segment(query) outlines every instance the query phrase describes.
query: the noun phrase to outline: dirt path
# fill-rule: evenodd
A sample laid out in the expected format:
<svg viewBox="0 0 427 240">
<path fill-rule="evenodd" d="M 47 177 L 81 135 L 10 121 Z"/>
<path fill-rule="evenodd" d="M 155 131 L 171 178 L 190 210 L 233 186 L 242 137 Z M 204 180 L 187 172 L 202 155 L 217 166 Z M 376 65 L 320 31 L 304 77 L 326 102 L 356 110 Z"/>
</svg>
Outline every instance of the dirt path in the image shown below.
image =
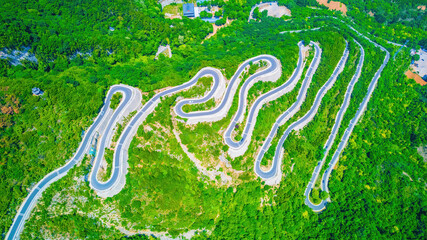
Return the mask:
<svg viewBox="0 0 427 240">
<path fill-rule="evenodd" d="M 203 44 L 204 40 L 206 40 L 210 38 L 216 34 L 218 30 L 224 27 L 226 27 L 230 25 L 234 20 L 227 19 L 226 24 L 222 25 L 223 26 L 218 26 L 213 23 L 212 22 L 213 29 L 213 33 L 211 33 L 207 36 L 206 37 L 202 42 Z"/>
<path fill-rule="evenodd" d="M 346 5 L 340 2 L 334 1 L 330 1 L 328 4 L 328 0 L 316 0 L 319 4 L 323 5 L 329 8 L 329 10 L 337 10 L 343 12 L 343 13 L 345 16 L 347 12 L 347 8 Z"/>
</svg>

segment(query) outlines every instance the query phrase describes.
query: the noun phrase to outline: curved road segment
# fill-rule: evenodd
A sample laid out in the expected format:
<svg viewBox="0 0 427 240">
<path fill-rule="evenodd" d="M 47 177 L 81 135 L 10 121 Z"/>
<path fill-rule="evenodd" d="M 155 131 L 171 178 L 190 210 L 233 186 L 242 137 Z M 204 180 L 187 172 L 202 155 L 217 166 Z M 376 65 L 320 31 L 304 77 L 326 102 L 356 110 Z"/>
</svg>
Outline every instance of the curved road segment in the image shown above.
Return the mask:
<svg viewBox="0 0 427 240">
<path fill-rule="evenodd" d="M 244 83 L 242 87 L 244 89 L 248 89 L 258 80 L 263 79 L 263 81 L 275 81 L 281 76 L 281 68 L 280 61 L 275 57 L 268 55 L 261 55 L 250 59 L 241 64 L 234 75 L 231 79 L 221 102 L 218 106 L 211 110 L 187 113 L 182 110 L 182 107 L 187 104 L 199 104 L 208 101 L 216 93 L 220 95 L 224 94 L 216 89 L 220 85 L 225 85 L 225 81 L 220 71 L 216 70 L 215 72 L 211 71 L 210 75 L 213 76 L 214 82 L 212 90 L 204 97 L 199 99 L 185 99 L 177 103 L 174 109 L 176 114 L 181 117 L 189 120 L 188 123 L 208 122 L 217 121 L 225 117 L 232 103 L 233 98 L 241 80 L 241 76 L 245 69 L 252 63 L 263 61 L 268 62 L 268 67 L 265 69 L 250 76 Z M 246 96 L 247 92 L 241 90 L 240 95 L 240 99 L 246 100 Z M 239 101 L 239 109 L 242 109 L 242 106 L 246 104 L 244 101 Z"/>
<path fill-rule="evenodd" d="M 302 42 L 298 42 L 299 52 L 299 59 L 296 68 L 290 78 L 290 79 L 280 86 L 264 94 L 257 98 L 251 107 L 249 112 L 245 126 L 243 130 L 242 138 L 238 141 L 233 140 L 232 135 L 234 129 L 237 124 L 243 121 L 244 115 L 246 108 L 246 101 L 248 92 L 251 85 L 247 84 L 250 80 L 248 80 L 242 87 L 240 91 L 239 102 L 237 113 L 235 114 L 224 135 L 225 142 L 229 147 L 229 155 L 233 157 L 243 155 L 247 149 L 250 142 L 252 134 L 260 108 L 266 103 L 274 100 L 294 89 L 300 78 L 304 67 L 303 58 L 303 46 Z"/>
<path fill-rule="evenodd" d="M 88 152 L 91 144 L 91 140 L 100 126 L 104 124 L 111 112 L 109 107 L 111 99 L 114 93 L 118 92 L 122 92 L 125 96 L 123 101 L 115 112 L 120 112 L 127 106 L 131 99 L 129 95 L 136 95 L 133 93 L 133 88 L 122 85 L 116 85 L 111 87 L 105 99 L 105 102 L 98 115 L 95 119 L 93 123 L 85 133 L 81 143 L 72 159 L 66 164 L 50 173 L 34 186 L 30 193 L 21 205 L 9 230 L 6 236 L 6 239 L 17 239 L 23 228 L 26 219 L 28 218 L 31 211 L 43 191 L 51 184 L 62 177 L 65 176 L 68 171 L 83 159 L 84 155 Z M 111 119 L 119 117 L 116 113 Z"/>
<path fill-rule="evenodd" d="M 348 86 L 345 94 L 345 98 L 341 107 L 336 117 L 335 122 L 330 135 L 324 147 L 324 156 L 321 161 L 319 161 L 313 172 L 312 177 L 306 189 L 304 194 L 306 198 L 305 203 L 314 211 L 318 212 L 323 210 L 326 206 L 326 201 L 322 201 L 321 203 L 317 204 L 312 203 L 309 198 L 311 190 L 312 190 L 317 180 L 321 170 L 327 157 L 328 153 L 332 146 L 341 124 L 344 115 L 349 105 L 352 92 L 355 84 L 358 80 L 360 76 L 363 65 L 364 57 L 364 49 L 359 43 L 355 41 L 359 46 L 361 54 L 357 67 L 356 71 L 351 80 Z"/>
<path fill-rule="evenodd" d="M 27 197 L 21 205 L 7 234 L 5 239 L 17 239 L 32 209 L 44 190 L 51 184 L 67 174 L 69 170 L 81 161 L 88 152 L 96 132 L 100 132 L 101 136 L 95 161 L 90 176 L 90 186 L 102 197 L 108 197 L 117 194 L 124 187 L 127 167 L 128 148 L 138 128 L 149 114 L 153 112 L 161 98 L 192 87 L 196 84 L 200 77 L 207 76 L 212 76 L 214 80 L 213 88 L 204 98 L 184 100 L 178 103 L 174 109 L 177 115 L 188 119 L 187 123 L 195 123 L 203 121 L 216 121 L 225 117 L 230 107 L 239 84 L 241 75 L 251 62 L 264 61 L 268 63 L 267 68 L 249 77 L 243 85 L 239 95 L 239 110 L 228 129 L 233 129 L 236 123 L 242 121 L 245 109 L 247 92 L 256 81 L 275 81 L 281 77 L 281 62 L 271 55 L 262 55 L 248 60 L 241 64 L 229 84 L 220 105 L 212 110 L 189 113 L 182 112 L 182 105 L 189 104 L 203 103 L 213 97 L 219 99 L 223 94 L 225 86 L 224 78 L 219 70 L 211 68 L 203 68 L 190 81 L 157 94 L 141 107 L 141 93 L 133 87 L 122 85 L 115 85 L 110 88 L 100 112 L 84 135 L 83 139 L 74 156 L 68 163 L 50 173 L 34 186 Z M 271 168 L 267 171 L 263 171 L 260 166 L 261 160 L 278 130 L 279 126 L 283 124 L 298 111 L 306 96 L 307 89 L 320 61 L 321 50 L 316 43 L 310 42 L 315 48 L 315 56 L 305 77 L 296 102 L 278 118 L 255 161 L 255 173 L 263 179 L 273 184 L 280 180 L 281 174 L 280 168 L 284 141 L 292 130 L 302 129 L 313 118 L 317 111 L 323 96 L 334 83 L 337 76 L 341 72 L 347 58 L 348 52 L 347 48 L 332 76 L 319 91 L 311 108 L 307 114 L 289 126 L 279 141 Z M 289 80 L 284 84 L 260 97 L 251 108 L 242 141 L 236 142 L 231 139 L 231 131 L 227 131 L 225 135 L 225 141 L 231 148 L 240 146 L 250 138 L 259 108 L 267 101 L 274 99 L 290 90 L 300 77 L 303 67 L 301 52 L 301 43 L 299 43 L 300 50 L 297 67 Z M 369 85 L 368 92 L 345 132 L 328 168 L 324 174 L 321 186 L 323 190 L 328 191 L 328 182 L 330 174 L 347 142 L 354 126 L 360 118 L 364 111 L 380 76 L 389 59 L 389 51 L 357 32 L 354 28 L 350 28 L 387 53 L 384 61 Z M 110 179 L 105 182 L 98 181 L 97 176 L 105 149 L 110 145 L 114 127 L 122 119 L 128 114 L 136 109 L 137 111 L 123 131 L 117 143 L 114 154 L 112 173 Z M 116 110 L 112 110 L 109 106 L 112 97 L 115 92 L 121 92 L 124 97 Z M 311 190 L 314 181 L 311 181 L 307 189 Z M 328 140 L 327 147 L 333 144 Z M 325 201 L 319 206 L 324 208 Z M 315 205 L 308 203 L 315 210 Z M 362 68 L 359 66 L 358 71 Z M 316 174 L 316 178 L 320 170 Z"/>
<path fill-rule="evenodd" d="M 358 121 L 361 117 L 366 109 L 371 96 L 375 88 L 381 73 L 387 64 L 390 57 L 390 53 L 383 47 L 372 41 L 367 37 L 362 35 L 353 28 L 349 27 L 352 29 L 360 36 L 364 37 L 366 39 L 377 47 L 386 52 L 386 55 L 382 64 L 375 74 L 370 83 L 368 87 L 368 90 L 354 117 L 352 118 L 339 143 L 338 147 L 334 153 L 330 163 L 328 167 L 322 177 L 321 186 L 322 191 L 330 192 L 328 187 L 330 175 L 338 161 L 340 155 L 347 144 L 350 136 L 354 128 Z M 315 205 L 309 201 L 309 196 L 310 192 L 315 182 L 314 175 L 312 178 L 306 189 L 305 194 L 306 198 L 305 203 L 311 208 L 315 211 L 322 211 L 326 207 L 327 201 L 323 200 L 319 205 Z M 316 178 L 320 171 L 320 167 L 316 166 L 317 170 Z M 332 145 L 333 141 L 328 144 Z M 362 52 L 364 57 L 363 47 Z M 327 200 L 330 201 L 330 199 Z"/>
<path fill-rule="evenodd" d="M 387 64 L 390 58 L 389 52 L 383 47 L 376 44 L 381 50 L 386 52 L 386 55 L 382 64 L 375 74 L 373 78 L 368 87 L 368 91 L 358 109 L 355 115 L 351 120 L 349 124 L 342 137 L 337 149 L 334 154 L 328 168 L 323 175 L 321 187 L 323 191 L 329 192 L 328 184 L 330 175 L 332 171 L 339 159 L 339 157 L 345 147 L 354 128 L 366 109 L 369 101 L 376 86 L 381 73 Z"/>
<path fill-rule="evenodd" d="M 336 80 L 338 76 L 342 71 L 347 60 L 349 52 L 347 41 L 346 46 L 343 55 L 337 65 L 332 75 L 328 80 L 321 88 L 318 92 L 316 96 L 312 106 L 308 112 L 302 117 L 292 124 L 287 128 L 277 144 L 273 161 L 272 166 L 269 170 L 265 171 L 261 169 L 261 162 L 264 155 L 268 150 L 271 144 L 271 142 L 278 130 L 277 122 L 273 127 L 267 139 L 263 145 L 261 150 L 256 159 L 255 166 L 254 170 L 256 174 L 268 183 L 276 184 L 280 182 L 281 178 L 281 162 L 283 155 L 283 145 L 285 141 L 289 135 L 293 130 L 297 130 L 301 129 L 311 121 L 314 117 L 317 112 L 320 105 L 321 101 L 328 90 L 332 87 Z M 294 105 L 298 104 L 301 105 L 304 100 L 302 97 L 306 95 L 306 91 L 304 94 L 300 94 L 297 101 Z M 276 121 L 279 122 L 283 115 Z M 290 110 L 288 108 L 287 112 Z"/>
</svg>

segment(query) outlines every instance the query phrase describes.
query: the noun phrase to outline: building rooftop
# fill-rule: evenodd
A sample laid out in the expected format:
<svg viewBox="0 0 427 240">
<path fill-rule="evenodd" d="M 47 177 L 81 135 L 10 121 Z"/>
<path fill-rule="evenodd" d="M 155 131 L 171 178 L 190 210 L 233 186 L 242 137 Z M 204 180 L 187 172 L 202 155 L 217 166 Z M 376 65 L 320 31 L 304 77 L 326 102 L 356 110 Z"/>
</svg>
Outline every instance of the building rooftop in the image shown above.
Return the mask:
<svg viewBox="0 0 427 240">
<path fill-rule="evenodd" d="M 194 4 L 190 3 L 186 4 L 184 4 L 183 7 L 183 12 L 184 16 L 190 17 L 194 17 L 195 13 L 194 8 Z"/>
</svg>

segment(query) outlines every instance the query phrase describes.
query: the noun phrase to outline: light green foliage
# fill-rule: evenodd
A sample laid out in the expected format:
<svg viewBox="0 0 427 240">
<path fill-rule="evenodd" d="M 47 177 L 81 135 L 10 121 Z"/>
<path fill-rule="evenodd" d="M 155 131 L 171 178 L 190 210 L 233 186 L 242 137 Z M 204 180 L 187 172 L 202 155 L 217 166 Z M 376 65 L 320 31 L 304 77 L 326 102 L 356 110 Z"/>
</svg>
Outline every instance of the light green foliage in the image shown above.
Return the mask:
<svg viewBox="0 0 427 240">
<path fill-rule="evenodd" d="M 110 178 L 112 171 L 112 167 L 114 154 L 114 150 L 109 149 L 105 149 L 104 157 L 107 164 L 107 167 L 105 171 L 101 176 L 99 179 L 104 182 L 108 180 Z"/>
<path fill-rule="evenodd" d="M 183 10 L 183 4 L 179 4 L 173 3 L 172 4 L 165 6 L 162 10 L 162 12 L 166 14 L 167 13 L 173 15 L 178 15 L 182 16 Z"/>
<path fill-rule="evenodd" d="M 121 93 L 115 93 L 112 97 L 111 99 L 110 106 L 111 109 L 115 110 L 121 101 L 121 100 L 123 96 Z"/>
<path fill-rule="evenodd" d="M 219 211 L 216 201 L 218 193 L 211 184 L 200 181 L 199 175 L 193 164 L 182 150 L 171 132 L 173 127 L 169 115 L 169 106 L 175 98 L 166 98 L 156 109 L 155 113 L 148 118 L 144 125 L 138 130 L 137 139 L 133 141 L 130 150 L 128 181 L 123 191 L 113 198 L 119 208 L 124 221 L 135 224 L 134 229 L 144 229 L 149 228 L 153 231 L 163 231 L 168 230 L 172 235 L 182 232 L 186 229 L 196 229 L 213 225 L 211 219 L 215 218 Z M 145 131 L 144 126 L 151 127 L 152 131 Z"/>
<path fill-rule="evenodd" d="M 361 23 L 365 22 L 370 24 L 365 25 L 375 32 L 383 32 L 384 35 L 388 35 L 388 39 L 391 38 L 400 42 L 403 43 L 405 39 L 411 38 L 415 35 L 418 41 L 414 41 L 412 44 L 416 45 L 420 40 L 427 39 L 425 35 L 421 34 L 427 30 L 427 20 L 425 11 L 418 9 L 419 6 L 427 4 L 425 2 L 417 0 L 399 1 L 393 1 L 375 0 L 363 2 L 356 0 L 343 0 L 342 2 L 348 6 L 348 15 L 356 19 L 357 23 Z M 406 32 L 401 36 L 397 36 L 394 34 L 400 32 Z M 381 25 L 386 26 L 387 31 L 381 30 Z M 393 32 L 389 30 L 393 28 Z"/>
<path fill-rule="evenodd" d="M 213 81 L 212 77 L 203 77 L 201 78 L 200 78 L 196 86 L 192 87 L 190 90 L 185 92 L 182 96 L 186 98 L 193 97 L 202 98 L 201 93 L 206 93 L 211 90 L 211 87 L 213 83 Z M 188 104 L 183 106 L 183 111 L 185 112 L 189 112 L 207 110 L 211 109 L 215 106 L 215 102 L 214 98 L 207 101 L 207 102 L 199 104 Z"/>
</svg>

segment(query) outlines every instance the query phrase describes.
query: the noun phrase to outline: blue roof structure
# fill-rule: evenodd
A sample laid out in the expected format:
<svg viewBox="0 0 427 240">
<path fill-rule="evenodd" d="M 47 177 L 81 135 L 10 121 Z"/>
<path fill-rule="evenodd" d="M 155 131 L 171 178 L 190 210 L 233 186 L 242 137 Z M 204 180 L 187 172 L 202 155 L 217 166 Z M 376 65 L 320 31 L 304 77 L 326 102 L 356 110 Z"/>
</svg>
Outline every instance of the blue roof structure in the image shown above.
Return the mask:
<svg viewBox="0 0 427 240">
<path fill-rule="evenodd" d="M 96 152 L 96 150 L 93 146 L 90 148 L 89 155 L 95 156 Z"/>
<path fill-rule="evenodd" d="M 184 4 L 183 7 L 183 12 L 184 16 L 191 17 L 195 17 L 194 4 L 190 3 L 186 4 Z"/>
<path fill-rule="evenodd" d="M 221 18 L 217 17 L 213 17 L 211 18 L 201 18 L 201 20 L 206 22 L 213 23 L 214 23 Z"/>
<path fill-rule="evenodd" d="M 32 94 L 38 96 L 39 95 L 43 95 L 44 92 L 38 88 L 37 87 L 33 87 L 35 88 L 32 88 Z"/>
</svg>

